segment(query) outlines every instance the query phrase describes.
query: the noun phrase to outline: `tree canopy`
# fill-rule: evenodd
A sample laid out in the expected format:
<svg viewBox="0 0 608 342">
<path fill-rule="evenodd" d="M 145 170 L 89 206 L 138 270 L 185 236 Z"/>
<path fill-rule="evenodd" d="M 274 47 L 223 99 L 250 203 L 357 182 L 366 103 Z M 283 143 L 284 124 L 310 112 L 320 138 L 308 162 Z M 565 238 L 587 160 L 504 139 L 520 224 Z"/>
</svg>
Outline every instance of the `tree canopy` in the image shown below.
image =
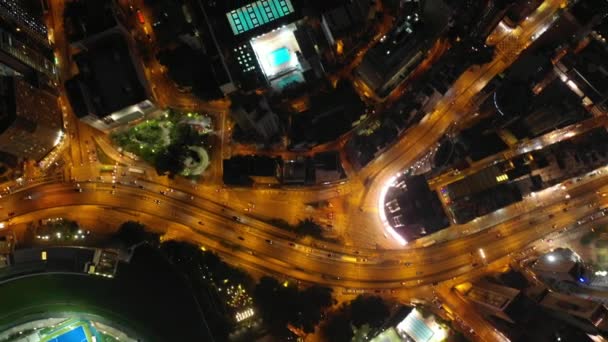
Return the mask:
<svg viewBox="0 0 608 342">
<path fill-rule="evenodd" d="M 323 311 L 333 304 L 332 291 L 330 288 L 315 286 L 299 291 L 295 286 L 287 284 L 281 284 L 277 279 L 269 277 L 263 277 L 256 286 L 253 297 L 265 323 L 269 329 L 274 335 L 278 334 L 282 334 L 288 323 L 302 330 L 306 333 L 312 333 L 317 325 L 323 317 Z"/>
<path fill-rule="evenodd" d="M 344 305 L 330 315 L 322 327 L 321 331 L 323 335 L 329 341 L 343 342 L 351 341 L 354 335 L 354 328 L 358 329 L 367 324 L 371 328 L 380 328 L 390 314 L 388 306 L 381 297 L 375 296 L 359 295 L 355 299 Z"/>
<path fill-rule="evenodd" d="M 160 234 L 148 231 L 147 231 L 145 226 L 139 222 L 131 221 L 127 221 L 121 225 L 115 235 L 115 238 L 119 241 L 123 242 L 126 246 L 131 246 L 135 245 L 139 243 L 148 243 L 156 247 L 160 242 Z"/>
</svg>

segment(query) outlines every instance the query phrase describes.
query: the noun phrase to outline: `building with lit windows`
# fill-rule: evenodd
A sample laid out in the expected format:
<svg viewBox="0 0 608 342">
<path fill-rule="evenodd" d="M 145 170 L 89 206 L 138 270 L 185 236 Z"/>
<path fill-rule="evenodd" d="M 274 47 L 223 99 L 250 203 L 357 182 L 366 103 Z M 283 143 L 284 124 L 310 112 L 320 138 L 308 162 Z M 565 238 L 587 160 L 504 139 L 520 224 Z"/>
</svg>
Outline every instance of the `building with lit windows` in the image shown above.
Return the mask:
<svg viewBox="0 0 608 342">
<path fill-rule="evenodd" d="M 22 32 L 32 39 L 43 45 L 50 47 L 48 36 L 48 30 L 42 20 L 41 15 L 36 15 L 26 8 L 23 0 L 0 0 L 0 18 L 11 27 L 15 28 L 18 32 Z"/>
<path fill-rule="evenodd" d="M 295 12 L 290 0 L 260 0 L 235 9 L 226 14 L 228 20 L 234 34 L 237 35 L 241 34 L 253 29 L 264 25 Z"/>
<path fill-rule="evenodd" d="M 36 87 L 43 88 L 49 91 L 56 92 L 57 78 L 57 71 L 54 56 L 49 41 L 47 29 L 42 21 L 40 16 L 29 12 L 27 8 L 22 6 L 21 1 L 11 0 L 0 0 L 0 76 L 21 76 L 28 82 Z"/>
<path fill-rule="evenodd" d="M 380 39 L 366 54 L 361 63 L 355 70 L 355 75 L 376 95 L 383 98 L 410 76 L 410 75 L 426 57 L 435 41 L 447 26 L 447 17 L 433 14 L 433 11 L 440 11 L 443 7 L 445 13 L 449 13 L 442 1 L 435 1 L 431 6 L 430 2 L 421 2 L 415 1 L 408 6 L 406 11 L 396 20 L 392 30 Z"/>
<path fill-rule="evenodd" d="M 13 157 L 18 160 L 26 159 L 38 161 L 45 157 L 59 142 L 63 135 L 62 126 L 62 116 L 55 96 L 47 92 L 34 87 L 19 77 L 5 77 L 0 77 L 0 151 Z"/>
<path fill-rule="evenodd" d="M 313 36 L 307 27 L 299 21 L 299 15 L 297 9 L 290 0 L 259 0 L 257 1 L 230 1 L 223 4 L 223 21 L 216 18 L 214 13 L 208 16 L 209 24 L 216 33 L 216 37 L 221 37 L 222 41 L 217 43 L 227 52 L 222 56 L 233 79 L 234 89 L 251 90 L 262 87 L 269 87 L 278 93 L 287 87 L 305 83 L 307 80 L 316 78 L 324 71 L 319 59 L 314 59 L 317 53 Z"/>
</svg>

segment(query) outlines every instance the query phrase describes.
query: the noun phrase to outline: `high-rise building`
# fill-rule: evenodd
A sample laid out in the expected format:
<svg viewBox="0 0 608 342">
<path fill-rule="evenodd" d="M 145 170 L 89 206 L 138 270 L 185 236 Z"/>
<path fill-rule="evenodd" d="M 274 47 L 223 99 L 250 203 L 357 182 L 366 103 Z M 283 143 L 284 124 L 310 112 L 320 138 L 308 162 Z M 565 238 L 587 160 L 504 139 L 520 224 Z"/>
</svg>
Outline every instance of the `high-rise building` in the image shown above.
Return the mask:
<svg viewBox="0 0 608 342">
<path fill-rule="evenodd" d="M 585 299 L 549 291 L 544 295 L 539 302 L 540 306 L 547 310 L 551 315 L 583 330 L 591 334 L 608 333 L 608 310 L 605 305 Z"/>
<path fill-rule="evenodd" d="M 515 323 L 515 318 L 523 296 L 520 290 L 497 284 L 492 283 L 488 281 L 480 281 L 470 286 L 463 286 L 461 290 L 464 298 L 474 303 L 479 310 L 485 315 L 496 317 L 511 323 Z"/>
<path fill-rule="evenodd" d="M 55 96 L 43 90 L 34 87 L 19 77 L 5 77 L 0 77 L 0 151 L 13 157 L 18 160 L 28 159 L 38 161 L 45 157 L 60 140 L 62 134 L 62 116 Z"/>
<path fill-rule="evenodd" d="M 13 0 L 0 0 L 0 75 L 7 76 L 21 76 L 32 85 L 51 91 L 56 91 L 57 75 L 53 52 L 49 42 L 47 29 L 41 19 L 41 13 L 35 13 L 34 9 L 26 7 L 21 1 Z"/>
<path fill-rule="evenodd" d="M 355 69 L 354 73 L 376 96 L 383 98 L 387 96 L 397 87 L 405 81 L 427 56 L 431 48 L 437 39 L 447 26 L 449 18 L 445 15 L 438 16 L 430 13 L 449 13 L 447 6 L 441 1 L 435 1 L 432 6 L 424 2 L 413 1 L 408 4 L 400 18 L 396 19 L 392 30 L 382 37 L 377 44 L 368 50 L 359 66 Z"/>
<path fill-rule="evenodd" d="M 111 33 L 87 44 L 87 49 L 74 56 L 77 65 L 80 73 L 66 82 L 67 94 L 75 114 L 84 122 L 100 130 L 107 132 L 111 130 L 141 119 L 157 110 L 140 62 L 136 60 L 126 37 L 120 33 Z"/>
<path fill-rule="evenodd" d="M 542 282 L 553 287 L 559 288 L 560 283 L 572 284 L 575 285 L 588 283 L 588 279 L 585 275 L 585 268 L 582 259 L 570 249 L 558 248 L 542 256 L 532 265 L 532 270 Z"/>
<path fill-rule="evenodd" d="M 256 95 L 242 95 L 233 97 L 234 105 L 231 112 L 231 115 L 242 130 L 248 131 L 252 130 L 266 141 L 276 135 L 280 130 L 280 123 L 278 115 L 272 111 L 265 97 Z"/>
<path fill-rule="evenodd" d="M 36 1 L 12 0 L 0 0 L 0 18 L 10 27 L 18 32 L 22 32 L 31 39 L 44 46 L 50 47 L 47 28 L 42 20 L 41 13 L 34 13 L 38 10 L 42 11 L 41 7 L 36 5 Z"/>
</svg>

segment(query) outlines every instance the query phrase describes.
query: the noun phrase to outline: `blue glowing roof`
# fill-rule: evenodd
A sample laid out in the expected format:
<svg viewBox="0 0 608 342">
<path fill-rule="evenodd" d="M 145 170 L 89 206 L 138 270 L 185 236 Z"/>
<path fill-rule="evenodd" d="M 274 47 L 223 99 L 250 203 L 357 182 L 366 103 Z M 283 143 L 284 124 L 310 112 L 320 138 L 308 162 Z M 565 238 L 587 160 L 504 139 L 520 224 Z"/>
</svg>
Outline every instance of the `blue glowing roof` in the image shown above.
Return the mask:
<svg viewBox="0 0 608 342">
<path fill-rule="evenodd" d="M 278 19 L 294 12 L 294 8 L 289 0 L 259 0 L 252 3 L 229 12 L 226 15 L 234 34 L 237 35 L 258 27 Z"/>
</svg>

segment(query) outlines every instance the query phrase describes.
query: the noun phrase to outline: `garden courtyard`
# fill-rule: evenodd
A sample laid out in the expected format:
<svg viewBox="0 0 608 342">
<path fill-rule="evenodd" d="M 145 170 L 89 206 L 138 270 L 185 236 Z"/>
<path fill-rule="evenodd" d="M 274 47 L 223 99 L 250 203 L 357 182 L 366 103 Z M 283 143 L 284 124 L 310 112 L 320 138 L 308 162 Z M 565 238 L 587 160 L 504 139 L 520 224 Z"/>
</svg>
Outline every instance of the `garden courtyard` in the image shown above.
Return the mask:
<svg viewBox="0 0 608 342">
<path fill-rule="evenodd" d="M 112 134 L 111 139 L 123 150 L 135 154 L 154 167 L 159 174 L 166 174 L 172 177 L 176 175 L 187 177 L 196 177 L 202 175 L 209 165 L 210 136 L 214 133 L 212 126 L 212 121 L 210 117 L 202 114 L 189 112 L 185 113 L 168 109 L 159 118 L 150 119 L 124 130 Z"/>
</svg>

